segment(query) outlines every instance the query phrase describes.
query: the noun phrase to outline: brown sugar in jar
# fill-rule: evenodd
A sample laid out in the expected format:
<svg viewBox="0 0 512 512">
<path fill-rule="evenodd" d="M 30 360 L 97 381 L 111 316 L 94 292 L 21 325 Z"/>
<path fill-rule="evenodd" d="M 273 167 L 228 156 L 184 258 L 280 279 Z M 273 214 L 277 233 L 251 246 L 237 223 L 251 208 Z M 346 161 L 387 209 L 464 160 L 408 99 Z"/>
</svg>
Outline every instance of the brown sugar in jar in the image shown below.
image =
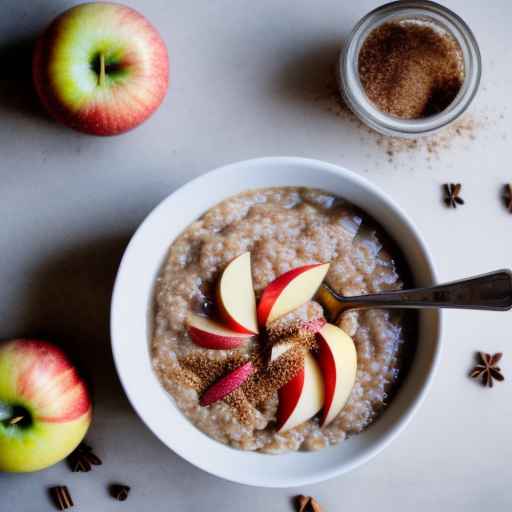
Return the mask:
<svg viewBox="0 0 512 512">
<path fill-rule="evenodd" d="M 479 88 L 482 67 L 480 51 L 475 37 L 470 28 L 460 16 L 444 6 L 429 0 L 401 0 L 382 5 L 362 17 L 355 25 L 340 53 L 337 72 L 339 90 L 345 104 L 367 126 L 386 136 L 415 139 L 424 135 L 429 135 L 446 127 L 461 117 L 471 104 Z"/>
<path fill-rule="evenodd" d="M 399 20 L 385 23 L 371 31 L 362 45 L 358 58 L 358 68 L 360 81 L 366 94 L 380 111 L 404 119 L 416 119 L 428 117 L 443 111 L 453 102 L 464 82 L 464 66 L 461 48 L 452 35 L 434 28 L 428 24 L 418 20 Z"/>
</svg>

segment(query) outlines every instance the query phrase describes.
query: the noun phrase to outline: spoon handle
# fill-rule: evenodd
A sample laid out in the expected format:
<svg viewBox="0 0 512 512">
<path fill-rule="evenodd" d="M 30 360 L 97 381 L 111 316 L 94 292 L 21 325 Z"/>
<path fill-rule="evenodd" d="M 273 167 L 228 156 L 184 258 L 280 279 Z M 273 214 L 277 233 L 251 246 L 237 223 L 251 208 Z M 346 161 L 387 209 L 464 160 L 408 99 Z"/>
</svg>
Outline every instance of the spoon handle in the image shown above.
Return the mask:
<svg viewBox="0 0 512 512">
<path fill-rule="evenodd" d="M 512 309 L 512 272 L 508 270 L 499 270 L 493 272 L 428 288 L 394 291 L 369 295 L 345 297 L 337 294 L 324 284 L 318 294 L 320 302 L 325 306 L 332 317 L 337 316 L 341 311 L 349 309 L 374 308 L 445 308 L 504 311 Z M 331 297 L 327 296 L 327 290 Z"/>
</svg>

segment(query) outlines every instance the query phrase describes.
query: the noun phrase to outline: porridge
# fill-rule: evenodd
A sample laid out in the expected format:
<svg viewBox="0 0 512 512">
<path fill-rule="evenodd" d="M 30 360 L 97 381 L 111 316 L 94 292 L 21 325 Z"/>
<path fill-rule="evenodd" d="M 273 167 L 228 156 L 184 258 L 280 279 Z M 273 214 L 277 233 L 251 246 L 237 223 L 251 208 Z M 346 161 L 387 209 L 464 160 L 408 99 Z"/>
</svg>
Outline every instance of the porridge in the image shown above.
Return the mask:
<svg viewBox="0 0 512 512">
<path fill-rule="evenodd" d="M 316 450 L 341 442 L 350 435 L 361 432 L 373 422 L 388 401 L 406 370 L 407 360 L 403 342 L 414 322 L 412 313 L 401 314 L 385 310 L 348 311 L 336 323 L 346 334 L 340 334 L 355 348 L 353 381 L 346 387 L 342 407 L 328 422 L 314 408 L 312 416 L 288 429 L 282 427 L 284 391 L 302 378 L 302 391 L 314 389 L 319 367 L 326 344 L 319 343 L 325 324 L 323 307 L 310 296 L 302 304 L 294 303 L 298 293 L 288 293 L 289 311 L 281 308 L 277 298 L 271 308 L 261 312 L 267 297 L 275 297 L 275 284 L 290 278 L 293 268 L 318 279 L 317 288 L 324 275 L 331 288 L 344 295 L 357 295 L 401 288 L 407 277 L 398 252 L 379 226 L 353 206 L 330 194 L 318 190 L 286 187 L 254 190 L 231 197 L 212 208 L 188 227 L 172 244 L 156 284 L 152 349 L 152 362 L 159 379 L 184 414 L 201 430 L 218 441 L 240 449 L 272 453 L 300 450 Z M 250 255 L 249 285 L 233 270 L 233 280 L 240 289 L 241 299 L 230 303 L 222 297 L 224 277 L 235 261 L 242 261 L 241 255 Z M 245 307 L 251 285 L 258 305 L 259 333 L 256 337 L 246 323 L 229 321 L 229 309 Z M 208 329 L 200 326 L 211 320 L 213 338 L 197 336 Z M 314 396 L 321 402 L 330 395 L 327 388 Z M 297 398 L 294 415 L 302 404 Z M 212 349 L 211 338 L 218 344 Z M 335 394 L 332 405 L 340 398 Z"/>
</svg>

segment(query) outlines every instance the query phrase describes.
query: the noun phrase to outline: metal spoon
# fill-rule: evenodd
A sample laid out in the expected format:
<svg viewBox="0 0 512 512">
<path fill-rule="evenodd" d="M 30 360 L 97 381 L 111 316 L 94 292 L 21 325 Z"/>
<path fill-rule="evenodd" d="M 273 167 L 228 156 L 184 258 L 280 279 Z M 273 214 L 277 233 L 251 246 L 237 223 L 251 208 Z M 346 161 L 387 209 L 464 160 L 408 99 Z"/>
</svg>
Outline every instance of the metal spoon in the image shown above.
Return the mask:
<svg viewBox="0 0 512 512">
<path fill-rule="evenodd" d="M 323 305 L 330 320 L 335 320 L 342 312 L 351 309 L 386 308 L 443 308 L 506 311 L 512 309 L 512 271 L 504 269 L 473 277 L 431 287 L 387 292 L 366 295 L 345 297 L 336 293 L 325 283 L 320 287 L 315 299 Z"/>
</svg>

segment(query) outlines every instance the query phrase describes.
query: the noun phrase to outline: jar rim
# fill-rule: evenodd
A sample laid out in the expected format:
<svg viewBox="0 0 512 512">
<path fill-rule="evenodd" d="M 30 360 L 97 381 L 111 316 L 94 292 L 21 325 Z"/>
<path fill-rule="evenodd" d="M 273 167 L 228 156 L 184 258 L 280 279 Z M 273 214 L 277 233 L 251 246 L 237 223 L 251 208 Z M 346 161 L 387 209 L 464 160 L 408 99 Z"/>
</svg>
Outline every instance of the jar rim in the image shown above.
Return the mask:
<svg viewBox="0 0 512 512">
<path fill-rule="evenodd" d="M 370 127 L 383 134 L 402 137 L 414 137 L 432 133 L 450 124 L 465 112 L 477 93 L 481 77 L 481 54 L 474 34 L 462 18 L 444 6 L 428 0 L 400 0 L 385 4 L 368 13 L 356 24 L 349 37 L 348 42 L 340 54 L 338 65 L 338 83 L 344 99 L 354 114 Z M 461 50 L 464 64 L 464 81 L 452 103 L 444 110 L 431 116 L 415 119 L 403 119 L 386 113 L 378 109 L 367 96 L 359 78 L 358 65 L 358 56 L 362 45 L 370 33 L 379 26 L 394 19 L 426 20 L 452 36 L 458 44 Z"/>
</svg>

